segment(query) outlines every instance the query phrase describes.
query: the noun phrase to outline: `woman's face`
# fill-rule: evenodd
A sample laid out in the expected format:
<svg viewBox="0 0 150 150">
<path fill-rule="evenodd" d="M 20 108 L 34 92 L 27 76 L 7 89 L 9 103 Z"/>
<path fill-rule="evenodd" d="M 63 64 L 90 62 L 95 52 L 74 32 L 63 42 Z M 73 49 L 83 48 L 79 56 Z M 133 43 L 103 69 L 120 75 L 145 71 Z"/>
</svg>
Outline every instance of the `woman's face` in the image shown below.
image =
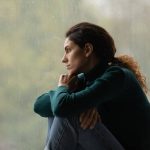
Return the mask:
<svg viewBox="0 0 150 150">
<path fill-rule="evenodd" d="M 65 50 L 64 55 L 62 59 L 62 61 L 65 65 L 68 71 L 68 74 L 75 74 L 83 72 L 86 70 L 87 61 L 88 61 L 85 50 L 81 48 L 76 44 L 72 41 L 68 39 L 70 38 L 66 38 L 66 39 L 64 43 L 64 48 Z"/>
</svg>

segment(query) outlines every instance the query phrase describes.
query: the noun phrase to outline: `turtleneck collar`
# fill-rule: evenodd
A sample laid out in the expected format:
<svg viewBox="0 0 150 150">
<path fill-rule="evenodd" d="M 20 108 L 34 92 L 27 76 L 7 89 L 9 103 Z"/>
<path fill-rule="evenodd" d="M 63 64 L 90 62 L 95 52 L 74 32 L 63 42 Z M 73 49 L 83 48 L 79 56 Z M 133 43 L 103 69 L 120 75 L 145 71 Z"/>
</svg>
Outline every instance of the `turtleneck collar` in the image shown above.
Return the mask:
<svg viewBox="0 0 150 150">
<path fill-rule="evenodd" d="M 99 63 L 93 68 L 88 72 L 84 74 L 86 81 L 89 82 L 95 80 L 98 76 L 102 75 L 107 68 L 108 68 L 108 64 L 105 62 L 101 62 Z"/>
</svg>

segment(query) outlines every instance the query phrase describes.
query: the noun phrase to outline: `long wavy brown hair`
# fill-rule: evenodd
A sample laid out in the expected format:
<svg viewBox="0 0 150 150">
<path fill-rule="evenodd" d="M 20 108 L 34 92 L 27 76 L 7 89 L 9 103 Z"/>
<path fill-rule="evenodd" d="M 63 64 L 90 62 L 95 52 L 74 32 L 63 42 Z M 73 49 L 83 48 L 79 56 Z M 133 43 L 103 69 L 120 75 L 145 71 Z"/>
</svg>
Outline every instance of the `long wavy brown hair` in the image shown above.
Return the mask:
<svg viewBox="0 0 150 150">
<path fill-rule="evenodd" d="M 124 55 L 115 57 L 116 49 L 115 44 L 113 39 L 107 31 L 103 28 L 97 25 L 90 23 L 86 22 L 82 22 L 82 23 L 77 24 L 70 28 L 66 33 L 66 37 L 70 37 L 68 38 L 73 41 L 77 44 L 82 48 L 84 47 L 86 43 L 91 43 L 93 46 L 94 51 L 96 54 L 100 59 L 101 60 L 106 62 L 107 63 L 116 64 L 127 68 L 131 70 L 135 75 L 141 86 L 145 92 L 146 94 L 148 91 L 148 89 L 146 84 L 146 80 L 145 76 L 141 73 L 140 68 L 138 64 L 134 59 L 134 58 L 127 55 Z"/>
<path fill-rule="evenodd" d="M 145 93 L 148 93 L 148 88 L 146 82 L 146 77 L 141 73 L 139 64 L 137 62 L 133 57 L 126 55 L 122 55 L 114 58 L 114 62 L 112 63 L 116 63 L 119 64 L 119 65 L 129 69 L 134 73 L 136 77 L 139 82 Z"/>
</svg>

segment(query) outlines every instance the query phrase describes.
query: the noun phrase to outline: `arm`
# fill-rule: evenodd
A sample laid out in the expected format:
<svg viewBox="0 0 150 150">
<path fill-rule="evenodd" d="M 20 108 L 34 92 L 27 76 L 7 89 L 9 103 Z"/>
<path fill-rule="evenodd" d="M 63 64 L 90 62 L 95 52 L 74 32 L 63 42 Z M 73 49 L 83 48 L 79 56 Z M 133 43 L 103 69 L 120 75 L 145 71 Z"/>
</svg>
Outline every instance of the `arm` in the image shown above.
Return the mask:
<svg viewBox="0 0 150 150">
<path fill-rule="evenodd" d="M 53 113 L 51 109 L 50 96 L 48 93 L 45 93 L 43 94 L 37 98 L 34 104 L 34 111 L 38 114 L 43 117 L 46 117 L 53 116 Z"/>
<path fill-rule="evenodd" d="M 45 93 L 38 97 L 35 102 L 34 105 L 34 112 L 35 112 L 40 115 L 40 116 L 45 117 L 53 116 L 53 111 L 52 113 L 51 106 L 50 97 L 53 97 L 53 94 L 56 92 L 51 90 L 49 93 Z M 81 83 L 82 81 L 83 75 L 81 74 L 80 73 L 79 77 L 75 77 L 75 76 L 69 81 L 68 86 L 71 91 L 76 90 L 77 86 L 76 88 L 77 85 L 76 85 L 79 80 L 80 80 Z"/>
<path fill-rule="evenodd" d="M 82 90 L 78 92 L 72 93 L 71 94 L 69 88 L 65 86 L 59 86 L 53 94 L 53 95 L 50 96 L 52 110 L 55 115 L 62 116 L 66 116 L 70 114 L 79 113 L 84 111 L 90 108 L 95 107 L 103 103 L 113 99 L 119 95 L 123 89 L 124 81 L 124 72 L 118 67 L 111 67 L 111 69 L 109 69 L 100 77 L 95 80 L 92 85 L 91 85 L 83 90 Z"/>
</svg>

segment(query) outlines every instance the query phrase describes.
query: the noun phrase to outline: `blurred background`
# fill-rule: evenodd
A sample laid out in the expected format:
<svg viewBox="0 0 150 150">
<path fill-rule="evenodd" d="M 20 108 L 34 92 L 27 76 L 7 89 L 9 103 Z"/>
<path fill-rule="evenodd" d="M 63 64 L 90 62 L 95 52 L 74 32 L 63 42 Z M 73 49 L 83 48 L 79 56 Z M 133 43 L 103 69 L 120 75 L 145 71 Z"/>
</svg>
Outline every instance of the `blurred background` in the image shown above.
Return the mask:
<svg viewBox="0 0 150 150">
<path fill-rule="evenodd" d="M 118 50 L 118 54 L 128 54 L 134 57 L 138 61 L 142 71 L 146 75 L 148 84 L 150 85 L 150 22 L 150 0 L 77 0 L 0 0 L 0 150 L 42 150 L 44 146 L 47 129 L 47 119 L 39 116 L 33 112 L 33 105 L 37 96 L 57 86 L 57 81 L 60 74 L 66 72 L 60 61 L 64 51 L 63 46 L 65 32 L 70 26 L 83 21 L 91 22 L 99 25 L 103 27 L 111 34 L 115 41 Z"/>
</svg>

